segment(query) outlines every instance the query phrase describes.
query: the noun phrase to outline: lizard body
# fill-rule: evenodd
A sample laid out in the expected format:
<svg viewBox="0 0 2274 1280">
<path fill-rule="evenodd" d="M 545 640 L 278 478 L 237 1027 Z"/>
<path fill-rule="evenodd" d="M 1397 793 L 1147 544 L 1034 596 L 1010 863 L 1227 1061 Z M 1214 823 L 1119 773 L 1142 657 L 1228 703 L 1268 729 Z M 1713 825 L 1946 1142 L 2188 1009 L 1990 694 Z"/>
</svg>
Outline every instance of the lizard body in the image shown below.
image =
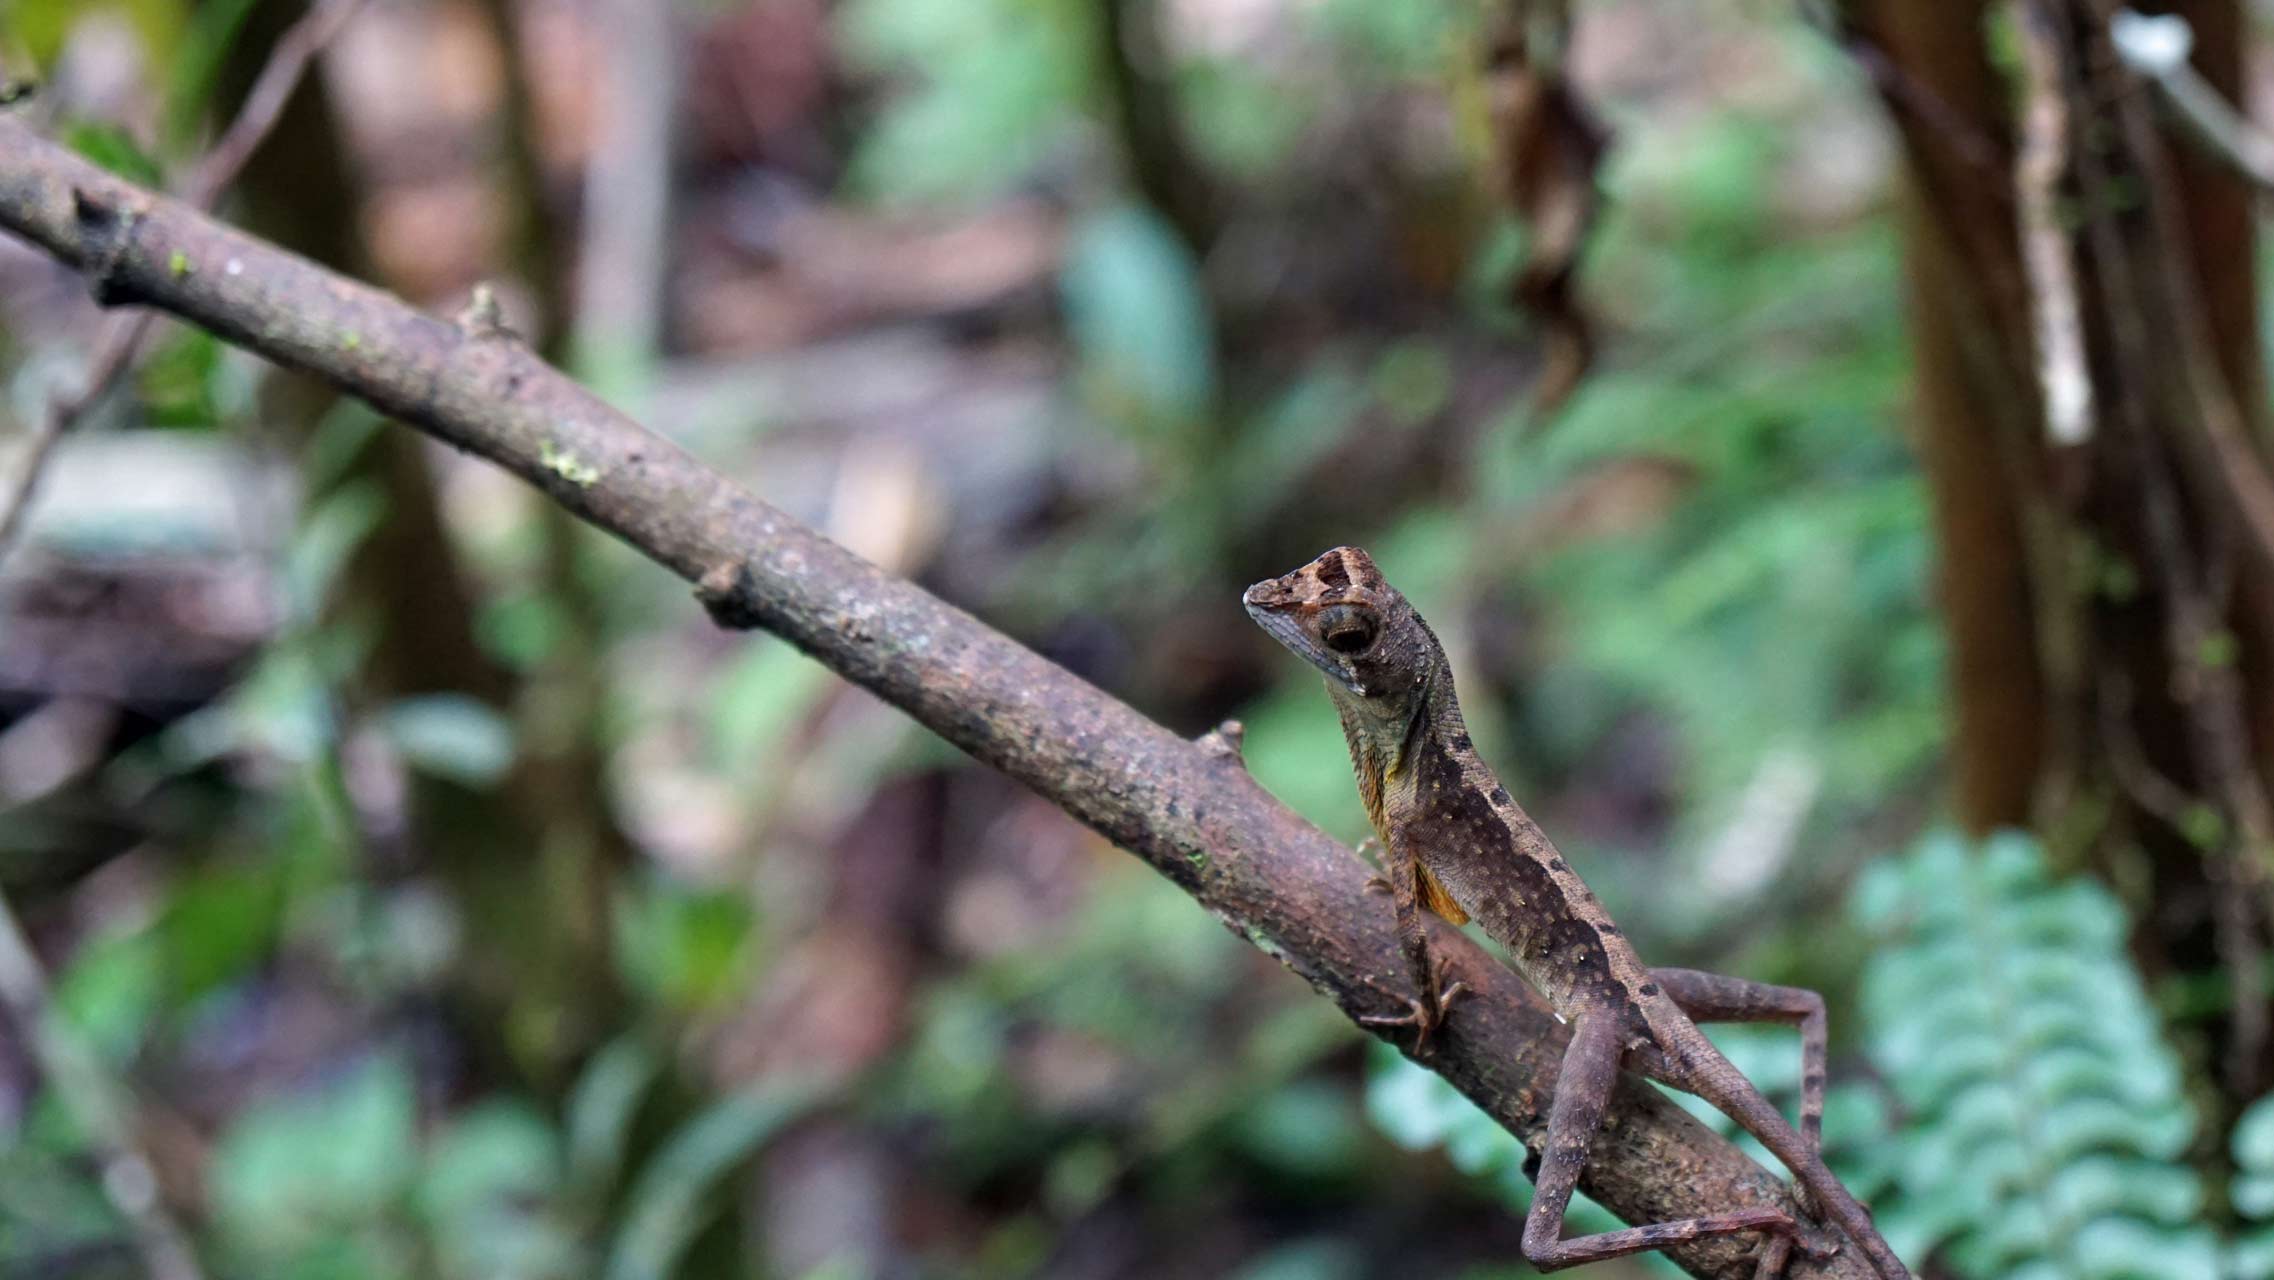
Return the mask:
<svg viewBox="0 0 2274 1280">
<path fill-rule="evenodd" d="M 1367 1021 L 1416 1027 L 1420 1053 L 1463 985 L 1447 981 L 1427 943 L 1424 910 L 1460 925 L 1472 919 L 1505 948 L 1510 962 L 1574 1030 L 1553 1104 L 1524 1245 L 1526 1258 L 1543 1271 L 1739 1230 L 1767 1232 L 1756 1276 L 1768 1280 L 1781 1274 L 1794 1246 L 1818 1255 L 1833 1247 L 1780 1209 L 1741 1210 L 1573 1239 L 1560 1239 L 1563 1213 L 1620 1065 L 1701 1096 L 1740 1123 L 1795 1173 L 1807 1203 L 1861 1248 L 1884 1280 L 1909 1280 L 1909 1274 L 1816 1152 L 1823 1091 L 1824 1010 L 1815 993 L 1688 971 L 1647 967 L 1592 893 L 1475 752 L 1459 709 L 1449 665 L 1434 633 L 1361 550 L 1332 549 L 1298 571 L 1249 587 L 1242 602 L 1265 631 L 1324 672 L 1349 746 L 1360 796 L 1383 849 L 1385 879 L 1397 910 L 1399 934 L 1418 995 L 1406 1016 Z M 1802 1029 L 1804 1064 L 1802 1124 L 1796 1131 L 1698 1030 L 1694 1019 L 1795 1021 Z"/>
</svg>

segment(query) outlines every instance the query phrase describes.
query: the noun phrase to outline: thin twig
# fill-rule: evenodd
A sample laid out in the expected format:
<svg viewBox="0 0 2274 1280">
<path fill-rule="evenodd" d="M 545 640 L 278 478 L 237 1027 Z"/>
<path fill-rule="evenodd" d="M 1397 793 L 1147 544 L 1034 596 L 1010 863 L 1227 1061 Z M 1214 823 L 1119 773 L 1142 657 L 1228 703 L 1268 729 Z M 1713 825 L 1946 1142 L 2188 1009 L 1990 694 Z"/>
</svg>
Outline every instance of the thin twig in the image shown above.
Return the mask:
<svg viewBox="0 0 2274 1280">
<path fill-rule="evenodd" d="M 2003 145 L 1974 125 L 1967 117 L 1843 17 L 1832 16 L 1820 18 L 1819 25 L 1861 68 L 1892 113 L 1940 139 L 1960 161 L 1987 177 L 2004 171 Z M 1993 194 L 2003 194 L 2001 189 L 1992 187 Z"/>
<path fill-rule="evenodd" d="M 2015 174 L 2020 245 L 2029 284 L 2046 429 L 2051 443 L 2071 447 L 2091 438 L 2094 409 L 2071 246 L 2057 213 L 2059 188 L 2067 168 L 2070 127 L 2055 34 L 2039 0 L 2020 0 L 2014 7 L 2021 48 L 2026 98 L 2021 145 L 2016 153 Z"/>
<path fill-rule="evenodd" d="M 2163 103 L 2196 146 L 2262 192 L 2274 192 L 2274 139 L 2256 126 L 2221 95 L 2189 62 L 2194 33 L 2185 18 L 2176 14 L 2144 15 L 2125 9 L 2112 16 L 2109 32 L 2111 44 L 2122 62 L 2156 89 Z"/>
<path fill-rule="evenodd" d="M 571 316 L 550 319 L 570 326 L 571 367 L 576 369 L 612 394 L 626 394 L 626 373 L 647 370 L 661 341 L 665 320 L 665 270 L 669 233 L 675 87 L 679 82 L 675 7 L 646 0 L 608 0 L 599 8 L 613 32 L 602 58 L 608 104 L 584 178 L 584 232 L 578 260 L 577 285 Z"/>
<path fill-rule="evenodd" d="M 2194 297 L 2194 266 L 2171 192 L 2166 158 L 2153 130 L 2128 93 L 2112 97 L 2128 145 L 2137 153 L 2148 189 L 2150 217 L 2172 260 L 2172 270 L 2162 273 L 2161 287 L 2175 295 L 2186 377 L 2196 394 L 2203 435 L 2216 457 L 2215 477 L 2226 487 L 2255 549 L 2267 565 L 2274 568 L 2274 477 L 2252 442 L 2255 432 L 2210 352 L 2209 336 Z M 2097 6 L 2107 24 L 2108 38 L 2123 66 L 2159 90 L 2162 100 L 2188 127 L 2188 135 L 2260 191 L 2274 194 L 2274 141 L 2251 126 L 2187 61 L 2193 40 L 2191 27 L 2178 15 L 2146 17 L 2105 4 Z"/>
<path fill-rule="evenodd" d="M 184 183 L 181 198 L 196 209 L 209 209 L 267 137 L 316 55 L 335 38 L 364 0 L 321 0 L 278 39 L 238 114 Z M 17 539 L 40 482 L 61 439 L 75 429 L 89 409 L 106 397 L 130 367 L 155 318 L 150 312 L 138 312 L 108 318 L 94 342 L 79 388 L 51 393 L 32 429 L 23 461 L 5 499 L 0 501 L 0 560 L 4 560 Z"/>
<path fill-rule="evenodd" d="M 323 377 L 401 423 L 496 462 L 689 582 L 720 622 L 769 629 L 1134 854 L 1354 1017 L 1402 1012 L 1375 989 L 1404 971 L 1395 929 L 1350 850 L 1279 804 L 1233 759 L 1179 736 L 904 579 L 897 579 L 754 497 L 563 376 L 507 334 L 457 327 L 110 175 L 17 122 L 0 117 L 0 224 L 80 269 L 104 272 L 114 300 L 160 307 L 284 365 Z M 1583 1182 L 1590 1195 L 1629 1221 L 1657 1221 L 1741 1205 L 1795 1208 L 1789 1188 L 1640 1081 L 1623 1080 Z M 1520 978 L 1448 927 L 1432 936 L 1474 989 L 1426 1064 L 1535 1149 L 1545 1140 L 1545 1108 L 1569 1034 Z M 1680 1245 L 1674 1259 L 1696 1276 L 1738 1280 L 1754 1275 L 1753 1241 L 1723 1238 Z M 1869 1263 L 1845 1249 L 1827 1259 L 1795 1259 L 1788 1280 L 1865 1280 Z M 137 210 L 133 236 L 114 254 L 104 232 L 127 207 Z"/>
<path fill-rule="evenodd" d="M 45 1082 L 85 1134 L 99 1161 L 101 1189 L 129 1226 L 146 1271 L 157 1280 L 199 1280 L 203 1274 L 185 1232 L 164 1207 L 153 1163 L 141 1150 L 135 1131 L 134 1103 L 102 1061 L 52 1009 L 48 980 L 4 895 L 0 893 L 0 1002 L 39 1066 Z"/>
</svg>

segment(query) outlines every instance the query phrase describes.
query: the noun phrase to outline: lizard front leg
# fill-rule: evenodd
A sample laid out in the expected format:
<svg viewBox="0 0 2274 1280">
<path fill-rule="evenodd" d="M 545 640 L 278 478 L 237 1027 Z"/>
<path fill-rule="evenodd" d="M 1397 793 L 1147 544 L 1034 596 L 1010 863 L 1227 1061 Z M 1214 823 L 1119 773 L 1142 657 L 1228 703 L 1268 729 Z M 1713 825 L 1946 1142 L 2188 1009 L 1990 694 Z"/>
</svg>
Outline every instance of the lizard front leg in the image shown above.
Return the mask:
<svg viewBox="0 0 2274 1280">
<path fill-rule="evenodd" d="M 1748 1231 L 1771 1231 L 1781 1238 L 1797 1233 L 1798 1225 L 1790 1215 L 1773 1208 L 1745 1209 L 1669 1222 L 1640 1226 L 1566 1240 L 1560 1237 L 1568 1205 L 1619 1072 L 1626 1030 L 1613 1014 L 1586 1013 L 1579 1016 L 1559 1072 L 1535 1182 L 1535 1193 L 1522 1236 L 1522 1253 L 1541 1272 L 1663 1248 L 1703 1238 Z M 1780 1269 L 1786 1254 L 1769 1246 Z"/>
<path fill-rule="evenodd" d="M 1414 1026 L 1417 1031 L 1414 1053 L 1421 1057 L 1430 1052 L 1430 1038 L 1454 1001 L 1468 990 L 1459 980 L 1446 984 L 1443 964 L 1429 946 L 1419 887 L 1419 870 L 1409 841 L 1394 837 L 1385 851 L 1383 872 L 1393 899 L 1401 949 L 1407 961 L 1416 996 L 1408 999 L 1408 1013 L 1389 1016 L 1365 1015 L 1356 1020 L 1368 1026 Z"/>
</svg>

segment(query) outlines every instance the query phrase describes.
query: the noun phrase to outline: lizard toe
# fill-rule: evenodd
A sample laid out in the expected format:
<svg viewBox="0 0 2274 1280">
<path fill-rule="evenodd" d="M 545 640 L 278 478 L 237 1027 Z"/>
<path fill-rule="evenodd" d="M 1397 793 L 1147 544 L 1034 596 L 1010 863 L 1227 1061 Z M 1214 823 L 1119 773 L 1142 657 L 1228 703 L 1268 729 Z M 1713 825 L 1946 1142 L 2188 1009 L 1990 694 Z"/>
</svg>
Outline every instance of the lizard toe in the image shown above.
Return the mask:
<svg viewBox="0 0 2274 1280">
<path fill-rule="evenodd" d="M 1432 1035 L 1443 1020 L 1444 997 L 1440 996 L 1438 1006 L 1434 1009 L 1422 1000 L 1407 998 L 1408 1012 L 1396 1015 L 1360 1015 L 1355 1020 L 1362 1025 L 1377 1027 L 1396 1027 L 1411 1026 L 1417 1030 L 1413 1052 L 1416 1057 L 1429 1057 L 1433 1052 Z"/>
<path fill-rule="evenodd" d="M 1798 1248 L 1812 1261 L 1820 1263 L 1828 1260 L 1840 1252 L 1841 1243 L 1838 1237 L 1820 1228 L 1812 1229 L 1806 1225 L 1795 1231 L 1793 1238 Z"/>
<path fill-rule="evenodd" d="M 1769 1238 L 1761 1247 L 1754 1272 L 1754 1280 L 1785 1280 L 1785 1274 L 1793 1249 L 1792 1237 L 1780 1234 Z"/>
</svg>

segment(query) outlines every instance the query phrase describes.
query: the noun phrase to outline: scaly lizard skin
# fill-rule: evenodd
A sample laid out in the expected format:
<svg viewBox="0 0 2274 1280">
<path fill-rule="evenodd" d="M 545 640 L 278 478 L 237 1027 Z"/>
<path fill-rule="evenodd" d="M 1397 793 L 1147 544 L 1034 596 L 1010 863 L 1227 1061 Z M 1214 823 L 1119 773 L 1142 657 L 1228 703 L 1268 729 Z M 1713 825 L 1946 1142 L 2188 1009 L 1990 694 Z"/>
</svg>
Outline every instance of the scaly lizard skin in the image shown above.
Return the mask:
<svg viewBox="0 0 2274 1280">
<path fill-rule="evenodd" d="M 1702 1097 L 1740 1124 L 1795 1173 L 1804 1205 L 1843 1232 L 1885 1280 L 1909 1280 L 1909 1273 L 1818 1154 L 1824 1082 L 1825 1013 L 1816 993 L 1686 970 L 1647 968 L 1596 899 L 1475 752 L 1464 725 L 1444 651 L 1433 632 L 1362 551 L 1345 546 L 1244 593 L 1246 610 L 1271 636 L 1324 671 L 1347 739 L 1362 800 L 1383 847 L 1384 872 L 1417 995 L 1403 1017 L 1366 1019 L 1377 1025 L 1412 1025 L 1420 1054 L 1463 985 L 1448 981 L 1428 948 L 1424 909 L 1460 925 L 1472 919 L 1505 948 L 1511 963 L 1574 1029 L 1557 1084 L 1523 1240 L 1525 1258 L 1543 1272 L 1731 1232 L 1764 1233 L 1755 1280 L 1780 1277 L 1795 1247 L 1819 1257 L 1838 1248 L 1824 1232 L 1774 1208 L 1739 1210 L 1563 1240 L 1563 1216 L 1621 1065 Z M 1693 1021 L 1791 1021 L 1802 1031 L 1803 1095 L 1798 1132 L 1708 1041 Z"/>
</svg>

